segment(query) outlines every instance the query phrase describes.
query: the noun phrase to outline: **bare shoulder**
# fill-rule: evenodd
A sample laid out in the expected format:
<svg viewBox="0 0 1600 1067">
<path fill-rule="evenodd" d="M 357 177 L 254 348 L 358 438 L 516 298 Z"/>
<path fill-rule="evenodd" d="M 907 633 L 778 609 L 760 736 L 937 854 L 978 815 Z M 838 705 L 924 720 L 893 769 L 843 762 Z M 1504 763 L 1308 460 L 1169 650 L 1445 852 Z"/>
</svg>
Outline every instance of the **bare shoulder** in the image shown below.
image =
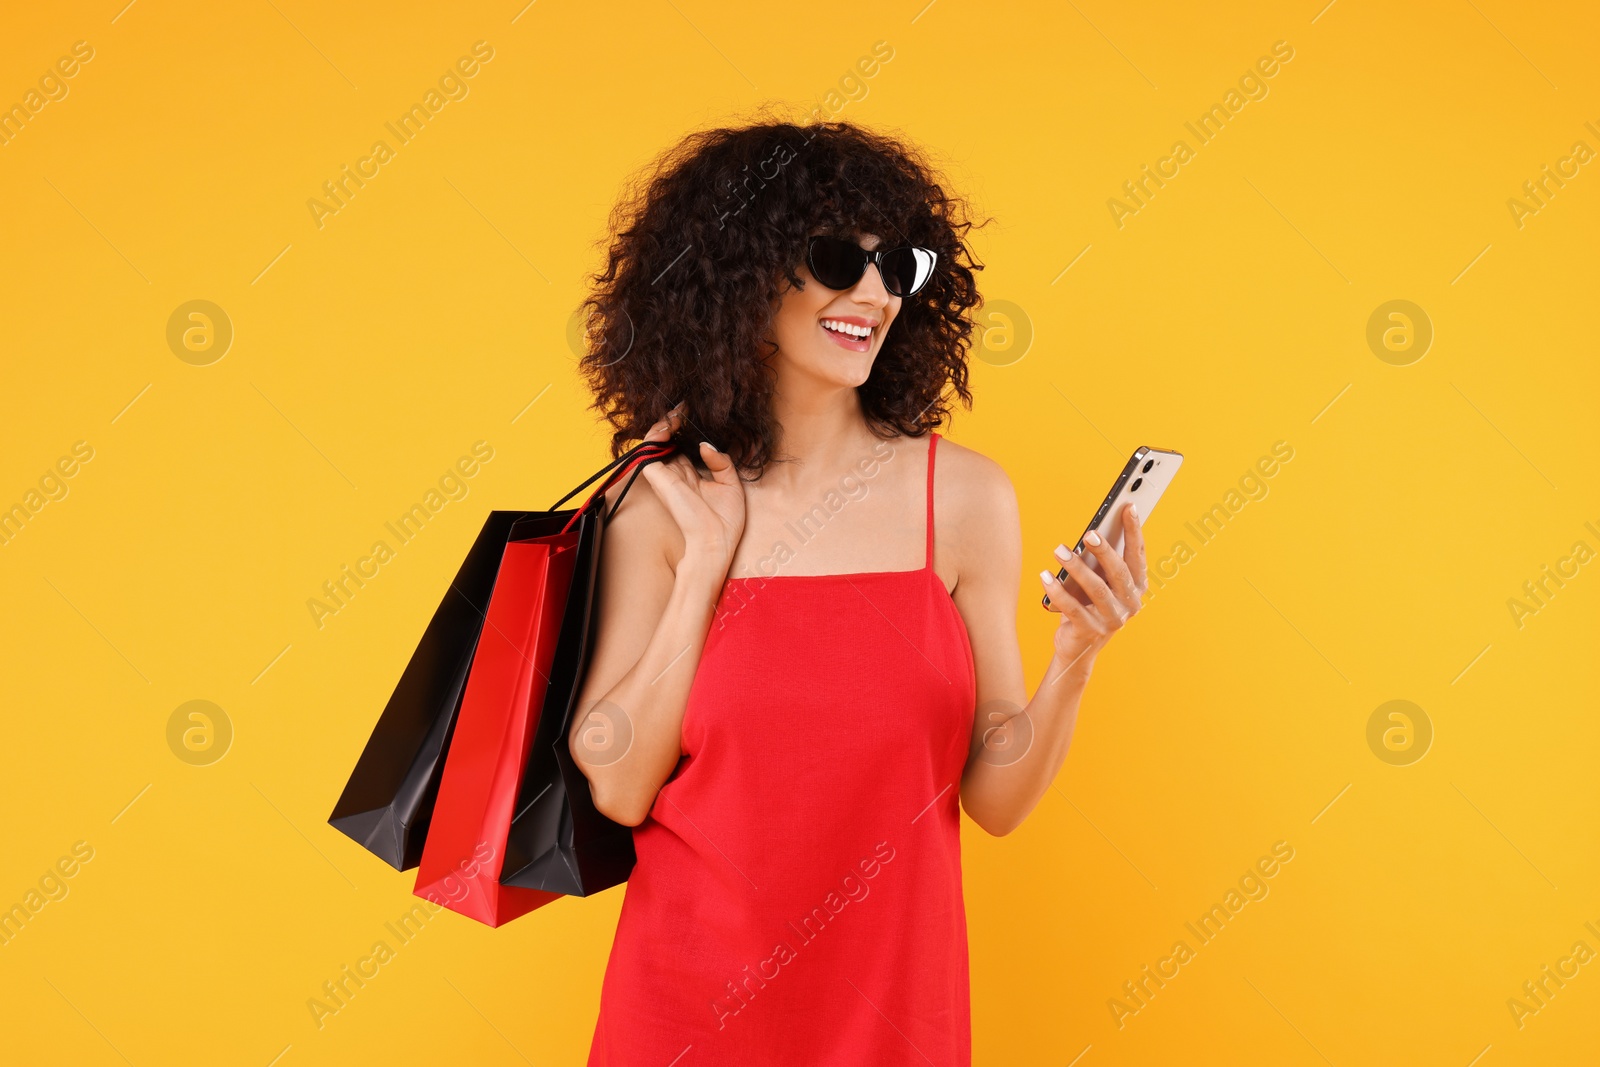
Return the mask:
<svg viewBox="0 0 1600 1067">
<path fill-rule="evenodd" d="M 606 555 L 613 557 L 657 560 L 670 565 L 682 555 L 682 537 L 675 522 L 649 480 L 644 477 L 641 469 L 637 476 L 622 478 L 605 493 L 605 505 L 608 515 L 614 507 L 616 513 L 607 524 L 604 544 Z"/>
<path fill-rule="evenodd" d="M 942 543 L 952 548 L 959 581 L 972 579 L 990 571 L 999 571 L 1009 583 L 1020 563 L 1021 522 L 1017 496 L 1010 477 L 1002 465 L 989 456 L 941 437 L 936 454 L 936 520 Z"/>
<path fill-rule="evenodd" d="M 988 516 L 1003 519 L 1017 514 L 1016 494 L 1009 476 L 999 462 L 975 450 L 941 437 L 935 459 L 938 503 L 948 505 L 948 511 L 965 520 Z"/>
</svg>

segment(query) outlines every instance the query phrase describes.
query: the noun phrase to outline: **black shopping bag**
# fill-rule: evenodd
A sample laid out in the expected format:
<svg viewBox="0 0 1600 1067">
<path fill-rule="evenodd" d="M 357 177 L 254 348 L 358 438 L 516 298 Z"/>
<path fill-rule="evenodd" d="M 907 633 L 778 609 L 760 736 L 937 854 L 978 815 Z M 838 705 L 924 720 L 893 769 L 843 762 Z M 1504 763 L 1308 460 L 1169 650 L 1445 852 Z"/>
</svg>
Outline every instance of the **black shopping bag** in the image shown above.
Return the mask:
<svg viewBox="0 0 1600 1067">
<path fill-rule="evenodd" d="M 506 542 L 541 533 L 559 531 L 574 515 L 598 512 L 591 504 L 637 457 L 659 458 L 672 450 L 661 442 L 645 442 L 616 458 L 556 503 L 556 508 L 599 478 L 611 474 L 582 508 L 559 512 L 492 511 L 424 633 L 329 818 L 329 823 L 399 871 L 418 867 L 437 796 L 446 754 Z"/>
</svg>

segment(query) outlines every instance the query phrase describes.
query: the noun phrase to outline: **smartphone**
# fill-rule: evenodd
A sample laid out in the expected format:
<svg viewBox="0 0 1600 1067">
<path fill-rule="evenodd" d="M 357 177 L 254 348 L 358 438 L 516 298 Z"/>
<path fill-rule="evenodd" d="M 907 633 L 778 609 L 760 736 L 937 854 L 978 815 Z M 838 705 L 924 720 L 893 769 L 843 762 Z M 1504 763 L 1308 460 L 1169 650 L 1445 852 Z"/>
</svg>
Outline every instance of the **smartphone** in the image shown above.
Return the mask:
<svg viewBox="0 0 1600 1067">
<path fill-rule="evenodd" d="M 1142 446 L 1133 453 L 1083 533 L 1094 530 L 1116 553 L 1121 554 L 1124 542 L 1123 509 L 1130 502 L 1136 505 L 1142 521 L 1147 521 L 1155 506 L 1183 462 L 1183 454 L 1173 451 Z M 1058 579 L 1076 599 L 1085 604 L 1091 602 L 1089 597 L 1063 567 L 1058 572 Z M 1097 574 L 1104 578 L 1098 559 L 1092 553 L 1082 553 L 1086 541 L 1081 536 L 1074 548 Z M 1040 602 L 1048 608 L 1050 601 L 1047 593 Z"/>
</svg>

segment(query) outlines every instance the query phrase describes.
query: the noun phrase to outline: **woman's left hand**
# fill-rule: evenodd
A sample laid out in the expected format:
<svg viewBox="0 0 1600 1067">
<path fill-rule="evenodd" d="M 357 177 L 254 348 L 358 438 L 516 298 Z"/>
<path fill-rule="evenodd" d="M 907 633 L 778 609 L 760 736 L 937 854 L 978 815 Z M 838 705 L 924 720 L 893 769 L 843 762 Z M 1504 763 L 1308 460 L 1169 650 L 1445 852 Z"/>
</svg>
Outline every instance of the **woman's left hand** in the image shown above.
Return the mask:
<svg viewBox="0 0 1600 1067">
<path fill-rule="evenodd" d="M 1047 609 L 1062 615 L 1055 637 L 1055 655 L 1061 670 L 1077 666 L 1086 671 L 1101 648 L 1140 610 L 1142 597 L 1147 589 L 1147 574 L 1141 524 L 1134 505 L 1126 505 L 1123 518 L 1124 540 L 1122 556 L 1118 556 L 1105 541 L 1092 531 L 1085 538 L 1086 551 L 1095 555 L 1105 579 L 1083 559 L 1061 545 L 1054 552 L 1078 587 L 1076 591 L 1062 585 L 1051 571 L 1040 572 L 1050 602 Z"/>
</svg>

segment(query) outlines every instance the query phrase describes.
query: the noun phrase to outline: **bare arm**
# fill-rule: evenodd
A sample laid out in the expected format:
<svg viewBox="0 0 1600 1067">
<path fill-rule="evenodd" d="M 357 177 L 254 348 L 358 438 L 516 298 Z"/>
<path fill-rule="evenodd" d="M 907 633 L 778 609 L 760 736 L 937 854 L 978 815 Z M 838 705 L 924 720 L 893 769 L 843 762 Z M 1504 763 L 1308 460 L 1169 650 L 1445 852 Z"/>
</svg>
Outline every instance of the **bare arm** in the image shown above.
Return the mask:
<svg viewBox="0 0 1600 1067">
<path fill-rule="evenodd" d="M 589 781 L 597 810 L 613 820 L 629 826 L 641 824 L 681 757 L 681 730 L 684 711 L 720 590 L 743 524 L 743 489 L 730 460 L 705 444 L 701 452 L 714 476 L 704 480 L 683 456 L 647 466 L 606 531 L 602 544 L 597 594 L 598 632 L 567 743 L 578 765 Z M 666 435 L 662 425 L 646 436 L 658 440 Z"/>
<path fill-rule="evenodd" d="M 973 517 L 958 542 L 967 547 L 955 596 L 972 639 L 978 697 L 971 751 L 961 784 L 962 807 L 976 823 L 995 836 L 1010 833 L 1031 813 L 1062 768 L 1071 742 L 1081 698 L 1100 649 L 1137 609 L 1145 587 L 1144 548 L 1138 519 L 1131 511 L 1123 516 L 1127 535 L 1122 559 L 1104 545 L 1090 546 L 1110 579 L 1109 585 L 1072 554 L 1056 554 L 1089 597 L 1085 605 L 1051 577 L 1043 586 L 1061 620 L 1054 637 L 1054 653 L 1032 698 L 1027 700 L 1016 628 L 1017 587 L 1015 577 L 1021 565 L 1020 527 L 1014 490 L 997 466 L 983 481 L 989 484 L 967 490 L 978 495 L 962 513 Z"/>
</svg>

